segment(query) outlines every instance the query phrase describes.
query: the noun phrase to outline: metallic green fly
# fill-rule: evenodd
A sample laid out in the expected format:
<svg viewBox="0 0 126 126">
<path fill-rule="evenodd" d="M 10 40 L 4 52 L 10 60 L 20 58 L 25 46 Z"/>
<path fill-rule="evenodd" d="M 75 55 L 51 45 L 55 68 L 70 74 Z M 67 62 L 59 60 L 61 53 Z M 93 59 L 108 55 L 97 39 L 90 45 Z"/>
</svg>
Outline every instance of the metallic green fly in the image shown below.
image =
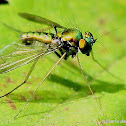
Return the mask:
<svg viewBox="0 0 126 126">
<path fill-rule="evenodd" d="M 78 52 L 79 49 L 82 53 L 87 55 L 88 56 L 89 56 L 92 49 L 93 44 L 96 42 L 96 39 L 94 39 L 92 34 L 89 32 L 85 32 L 85 34 L 84 39 L 82 33 L 77 29 L 67 29 L 67 28 L 60 25 L 45 18 L 40 17 L 35 15 L 24 13 L 19 13 L 20 16 L 26 19 L 39 23 L 48 25 L 50 29 L 54 27 L 55 33 L 48 33 L 42 30 L 38 32 L 37 31 L 33 32 L 25 32 L 21 33 L 20 37 L 20 41 L 18 43 L 17 41 L 12 43 L 1 50 L 0 51 L 0 74 L 8 72 L 15 69 L 16 68 L 29 63 L 33 61 L 35 61 L 35 59 L 39 59 L 40 57 L 44 57 L 44 56 L 53 52 L 60 58 L 63 56 L 64 59 L 66 59 L 70 56 L 75 57 Z M 58 28 L 64 29 L 63 32 L 58 32 L 57 29 Z M 11 93 L 9 92 L 1 97 L 3 97 Z M 24 83 L 26 83 L 26 80 L 28 79 L 25 79 Z M 64 57 L 63 55 L 64 53 Z"/>
<path fill-rule="evenodd" d="M 0 74 L 2 74 L 8 72 L 28 63 L 33 62 L 33 64 L 28 73 L 24 81 L 19 85 L 15 88 L 9 92 L 1 96 L 0 97 L 1 98 L 8 95 L 21 86 L 26 83 L 28 79 L 38 60 L 46 55 L 50 54 L 51 53 L 55 53 L 59 58 L 59 59 L 56 63 L 43 79 L 41 83 L 45 82 L 44 81 L 59 62 L 63 59 L 67 60 L 69 56 L 73 57 L 77 56 L 78 62 L 80 69 L 81 72 L 85 80 L 86 80 L 77 54 L 79 50 L 84 54 L 88 56 L 92 55 L 93 60 L 98 63 L 101 67 L 113 76 L 110 72 L 99 63 L 95 60 L 92 51 L 92 47 L 95 42 L 97 42 L 97 39 L 94 39 L 93 35 L 89 31 L 85 32 L 85 33 L 84 37 L 80 31 L 81 30 L 75 29 L 73 28 L 69 29 L 45 18 L 43 18 L 39 16 L 34 15 L 25 13 L 19 13 L 19 17 L 20 16 L 26 19 L 37 23 L 44 24 L 49 26 L 50 27 L 46 29 L 54 29 L 54 33 L 47 32 L 43 29 L 39 31 L 25 32 L 21 33 L 18 43 L 17 41 L 12 43 L 13 44 L 8 45 L 4 48 L 0 50 Z M 87 85 L 92 95 L 94 95 L 94 94 L 88 83 L 86 82 Z M 63 29 L 62 33 L 58 31 L 57 28 Z M 16 29 L 11 28 L 14 30 Z"/>
</svg>

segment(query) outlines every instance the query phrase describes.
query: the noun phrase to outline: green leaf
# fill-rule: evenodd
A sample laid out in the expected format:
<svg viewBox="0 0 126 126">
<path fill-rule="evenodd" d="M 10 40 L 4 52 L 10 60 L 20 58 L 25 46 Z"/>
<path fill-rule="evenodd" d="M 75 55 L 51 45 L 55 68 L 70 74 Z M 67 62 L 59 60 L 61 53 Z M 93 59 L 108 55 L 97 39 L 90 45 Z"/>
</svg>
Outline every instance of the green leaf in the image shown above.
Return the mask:
<svg viewBox="0 0 126 126">
<path fill-rule="evenodd" d="M 125 1 L 106 0 L 105 2 L 98 0 L 97 2 L 93 0 L 86 1 L 80 0 L 75 1 L 69 0 L 57 1 L 59 0 L 28 0 L 26 1 L 22 0 L 14 1 L 16 0 L 11 0 L 8 5 L 0 5 L 0 19 L 1 23 L 0 28 L 0 45 L 1 49 L 5 46 L 19 39 L 19 33 L 5 27 L 2 23 L 3 22 L 14 28 L 24 32 L 25 31 L 34 31 L 44 27 L 40 25 L 26 20 L 18 16 L 19 12 L 23 13 L 24 12 L 38 15 L 56 22 L 65 27 L 74 27 L 78 28 L 82 31 L 83 35 L 85 31 L 90 31 L 96 39 L 98 37 L 98 42 L 94 44 L 93 49 L 94 55 L 97 61 L 107 68 L 110 72 L 119 77 L 122 81 L 115 78 L 110 75 L 96 63 L 92 60 L 91 56 L 89 57 L 80 53 L 79 54 L 80 61 L 87 79 L 92 89 L 96 96 L 101 109 L 99 109 L 96 101 L 89 90 L 80 72 L 76 59 L 69 58 L 67 61 L 63 60 L 53 71 L 37 91 L 31 99 L 32 94 L 46 74 L 56 62 L 58 59 L 55 54 L 51 54 L 39 60 L 27 83 L 8 96 L 0 99 L 0 125 L 11 125 L 15 126 L 22 125 L 44 125 L 53 126 L 51 125 L 60 126 L 80 126 L 111 125 L 125 125 L 125 110 L 126 112 L 125 103 L 125 98 L 126 94 L 125 89 L 125 84 L 126 53 L 125 32 L 126 25 L 125 21 L 126 3 Z M 28 72 L 32 64 L 28 64 L 8 73 L 0 75 L 0 95 L 3 95 L 17 86 L 22 83 Z M 14 120 L 14 118 L 22 109 L 22 112 Z M 30 100 L 26 106 L 26 101 L 30 98 Z M 100 46 L 99 41 L 104 47 Z"/>
</svg>

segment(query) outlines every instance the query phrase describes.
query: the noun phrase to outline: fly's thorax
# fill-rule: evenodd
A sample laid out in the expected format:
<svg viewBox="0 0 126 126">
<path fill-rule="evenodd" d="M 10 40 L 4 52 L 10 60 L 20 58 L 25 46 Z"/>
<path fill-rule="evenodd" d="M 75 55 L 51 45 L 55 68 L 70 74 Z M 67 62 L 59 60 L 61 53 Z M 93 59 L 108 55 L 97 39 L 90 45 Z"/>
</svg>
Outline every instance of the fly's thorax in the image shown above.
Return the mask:
<svg viewBox="0 0 126 126">
<path fill-rule="evenodd" d="M 61 38 L 62 41 L 67 41 L 71 42 L 72 46 L 78 45 L 79 40 L 83 38 L 82 33 L 77 29 L 66 29 L 68 30 L 64 30 L 62 33 Z"/>
<path fill-rule="evenodd" d="M 66 29 L 62 32 L 60 33 L 62 34 L 57 34 L 57 36 L 60 41 L 61 48 L 60 49 L 61 54 L 64 54 L 62 53 L 66 52 L 66 55 L 64 59 L 66 59 L 70 56 L 74 57 L 77 53 L 78 51 L 79 40 L 83 38 L 82 33 L 77 29 Z"/>
<path fill-rule="evenodd" d="M 48 33 L 38 32 L 24 32 L 26 33 L 22 33 L 20 37 L 22 41 L 23 44 L 28 45 L 32 45 L 32 43 L 37 41 L 45 43 L 51 43 L 53 35 Z"/>
</svg>

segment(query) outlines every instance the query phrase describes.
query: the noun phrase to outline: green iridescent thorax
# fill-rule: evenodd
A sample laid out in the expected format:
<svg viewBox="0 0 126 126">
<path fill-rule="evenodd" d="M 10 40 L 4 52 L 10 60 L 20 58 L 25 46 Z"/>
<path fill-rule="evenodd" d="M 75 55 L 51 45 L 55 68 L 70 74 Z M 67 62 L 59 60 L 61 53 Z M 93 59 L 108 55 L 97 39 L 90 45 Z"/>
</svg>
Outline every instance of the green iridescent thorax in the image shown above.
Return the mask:
<svg viewBox="0 0 126 126">
<path fill-rule="evenodd" d="M 79 40 L 83 38 L 82 33 L 77 29 L 66 29 L 68 30 L 64 30 L 62 33 L 62 36 L 61 37 L 63 41 L 68 41 L 73 42 L 76 46 L 78 44 Z"/>
<path fill-rule="evenodd" d="M 80 41 L 78 40 L 83 39 L 83 35 L 82 34 L 79 30 L 75 29 L 74 31 L 74 35 L 76 39 L 76 41 Z"/>
</svg>

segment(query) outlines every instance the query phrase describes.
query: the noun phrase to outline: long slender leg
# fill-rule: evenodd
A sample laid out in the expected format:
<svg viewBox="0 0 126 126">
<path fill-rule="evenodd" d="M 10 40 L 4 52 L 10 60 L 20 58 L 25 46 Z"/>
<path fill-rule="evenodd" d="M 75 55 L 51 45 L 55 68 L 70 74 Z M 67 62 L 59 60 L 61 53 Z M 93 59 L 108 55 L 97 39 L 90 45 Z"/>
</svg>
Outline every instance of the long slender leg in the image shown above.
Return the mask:
<svg viewBox="0 0 126 126">
<path fill-rule="evenodd" d="M 100 111 L 102 114 L 103 116 L 104 114 L 101 107 L 99 102 L 93 91 L 90 86 L 90 85 L 87 81 L 83 71 L 83 69 L 80 62 L 78 55 L 77 56 L 77 60 L 79 65 L 80 71 L 85 81 L 85 82 L 89 89 L 92 95 L 96 101 L 97 105 L 100 110 Z"/>
<path fill-rule="evenodd" d="M 54 28 L 54 29 L 56 33 L 56 37 L 57 35 L 57 29 L 55 25 Z"/>
<path fill-rule="evenodd" d="M 115 78 L 121 81 L 122 81 L 120 78 L 113 74 L 109 71 L 103 66 L 94 58 L 93 51 L 91 51 L 91 55 L 93 60 L 102 68 L 109 74 Z"/>
<path fill-rule="evenodd" d="M 49 76 L 52 71 L 60 62 L 65 56 L 66 55 L 66 51 L 61 57 L 53 66 L 50 70 L 45 76 L 42 80 L 37 86 L 37 87 L 34 91 L 30 97 L 26 102 L 26 103 L 18 113 L 14 118 L 15 119 L 25 108 L 28 104 L 28 103 L 34 95 L 38 89 L 43 83 L 48 76 Z"/>
<path fill-rule="evenodd" d="M 1 96 L 0 97 L 0 98 L 4 97 L 8 95 L 17 89 L 21 86 L 25 84 L 27 81 L 33 70 L 37 62 L 40 57 L 39 57 L 35 59 L 33 64 L 30 69 L 24 81 L 19 85 L 9 92 Z"/>
<path fill-rule="evenodd" d="M 60 58 L 62 56 L 60 54 L 55 51 L 54 53 Z"/>
</svg>

